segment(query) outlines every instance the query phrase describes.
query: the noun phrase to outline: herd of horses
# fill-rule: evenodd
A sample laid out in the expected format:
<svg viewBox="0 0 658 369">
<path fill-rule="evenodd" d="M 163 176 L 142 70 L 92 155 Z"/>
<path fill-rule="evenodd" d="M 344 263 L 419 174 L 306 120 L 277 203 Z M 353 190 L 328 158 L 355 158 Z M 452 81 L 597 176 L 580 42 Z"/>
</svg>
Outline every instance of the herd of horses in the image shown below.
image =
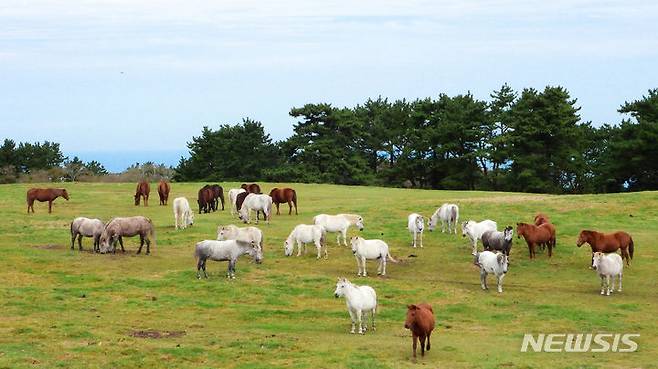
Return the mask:
<svg viewBox="0 0 658 369">
<path fill-rule="evenodd" d="M 462 236 L 470 238 L 474 264 L 480 268 L 481 288 L 487 289 L 486 278 L 489 273 L 498 277 L 498 292 L 502 292 L 502 279 L 508 271 L 508 263 L 514 231 L 526 241 L 530 260 L 536 258 L 537 249 L 548 249 L 548 257 L 552 256 L 557 243 L 555 226 L 547 215 L 538 213 L 532 223 L 516 223 L 516 227 L 508 226 L 501 231 L 497 231 L 497 223 L 491 220 L 476 221 L 470 220 L 461 223 Z M 149 217 L 112 218 L 107 224 L 97 219 L 77 218 L 70 225 L 72 250 L 77 239 L 79 249 L 82 250 L 82 237 L 91 237 L 94 241 L 94 252 L 116 252 L 117 242 L 125 253 L 123 237 L 140 236 L 139 254 L 146 243 L 146 254 L 150 253 L 151 241 L 155 247 L 155 227 Z M 235 279 L 235 264 L 240 255 L 248 254 L 258 263 L 262 262 L 263 232 L 256 227 L 238 227 L 232 225 L 218 227 L 217 240 L 205 240 L 197 243 L 195 253 L 197 260 L 197 277 L 206 276 L 206 260 L 229 261 L 227 277 Z M 614 289 L 614 276 L 618 278 L 620 292 L 623 261 L 629 266 L 634 253 L 634 242 L 629 234 L 621 231 L 607 234 L 591 230 L 581 230 L 576 244 L 579 248 L 584 244 L 590 245 L 592 253 L 592 266 L 601 278 L 601 294 L 609 295 Z M 313 217 L 313 224 L 301 224 L 295 227 L 284 243 L 284 256 L 291 256 L 297 244 L 299 257 L 305 244 L 312 243 L 318 248 L 317 259 L 321 259 L 321 247 L 325 247 L 325 258 L 327 258 L 326 233 L 336 233 L 338 245 L 347 245 L 347 231 L 351 226 L 363 231 L 364 218 L 356 214 L 319 215 Z M 344 278 L 339 278 L 334 295 L 345 299 L 352 322 L 351 333 L 355 333 L 358 323 L 358 333 L 365 333 L 369 327 L 361 321 L 363 314 L 371 314 L 371 329 L 375 331 L 375 318 L 378 302 L 375 290 L 368 286 L 359 286 Z M 279 209 L 280 203 L 288 203 L 291 216 L 293 205 L 297 216 L 297 194 L 293 188 L 273 188 L 268 195 L 263 195 L 257 183 L 245 184 L 238 188 L 228 190 L 232 216 L 236 209 L 241 220 L 248 224 L 250 218 L 244 216 L 245 201 L 260 196 L 266 198 Z M 397 262 L 390 254 L 388 244 L 382 240 L 353 236 L 350 240 L 352 250 L 357 262 L 358 276 L 366 276 L 366 260 L 379 260 L 378 275 L 386 275 L 386 260 Z M 428 303 L 408 304 L 405 328 L 411 329 L 413 341 L 413 356 L 416 356 L 417 340 L 421 345 L 421 355 L 430 348 L 430 336 L 434 328 L 433 309 Z M 223 188 L 217 184 L 203 186 L 197 193 L 198 214 L 217 211 L 221 202 L 221 210 L 225 209 Z M 429 219 L 429 228 L 432 232 L 441 222 L 441 231 L 456 234 L 460 208 L 454 204 L 443 204 Z M 33 188 L 27 191 L 28 214 L 34 213 L 33 201 L 48 202 L 50 214 L 53 201 L 60 196 L 69 201 L 67 189 L 49 188 Z M 423 247 L 422 234 L 425 228 L 425 219 L 421 214 L 413 213 L 408 216 L 408 229 L 413 235 L 412 247 Z M 173 202 L 177 230 L 180 212 L 188 219 L 194 218 L 187 199 L 180 197 Z M 147 207 L 150 188 L 148 181 L 140 181 L 135 192 L 135 206 L 142 200 Z M 167 205 L 171 185 L 162 179 L 157 186 L 161 205 Z M 264 219 L 270 220 L 271 212 L 264 208 Z M 482 241 L 484 251 L 478 252 L 477 241 Z M 184 226 L 193 224 L 191 220 Z"/>
</svg>

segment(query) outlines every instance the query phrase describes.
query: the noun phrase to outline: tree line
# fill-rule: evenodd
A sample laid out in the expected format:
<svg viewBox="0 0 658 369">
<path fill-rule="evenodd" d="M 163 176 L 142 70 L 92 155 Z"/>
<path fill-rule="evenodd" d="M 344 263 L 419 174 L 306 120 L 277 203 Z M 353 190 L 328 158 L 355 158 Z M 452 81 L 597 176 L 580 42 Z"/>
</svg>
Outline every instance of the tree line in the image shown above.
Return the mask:
<svg viewBox="0 0 658 369">
<path fill-rule="evenodd" d="M 487 101 L 477 99 L 470 93 L 453 96 L 441 93 L 435 98 L 408 100 L 370 99 L 356 106 L 339 108 L 326 103 L 309 104 L 291 109 L 290 116 L 297 119 L 292 137 L 274 143 L 261 123 L 248 118 L 235 125 L 221 125 L 215 130 L 206 127 L 188 143 L 190 158 L 181 158 L 173 179 L 183 181 L 260 180 L 283 182 L 300 182 L 395 186 L 436 189 L 488 190 L 550 193 L 589 193 L 649 190 L 658 189 L 658 120 L 658 89 L 653 89 L 639 99 L 621 104 L 617 112 L 627 115 L 619 124 L 604 124 L 598 127 L 581 119 L 576 101 L 564 87 L 547 86 L 542 90 L 527 88 L 517 92 L 506 84 L 492 93 Z"/>
</svg>

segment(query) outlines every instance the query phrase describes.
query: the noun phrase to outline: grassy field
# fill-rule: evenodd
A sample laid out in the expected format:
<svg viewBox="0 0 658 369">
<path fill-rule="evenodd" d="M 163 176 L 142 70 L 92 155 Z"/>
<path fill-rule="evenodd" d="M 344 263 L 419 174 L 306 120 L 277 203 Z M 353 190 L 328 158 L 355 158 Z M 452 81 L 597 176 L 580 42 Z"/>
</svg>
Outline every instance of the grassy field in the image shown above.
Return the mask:
<svg viewBox="0 0 658 369">
<path fill-rule="evenodd" d="M 300 208 L 299 216 L 275 215 L 270 226 L 262 225 L 265 236 L 265 259 L 263 265 L 252 264 L 247 256 L 237 262 L 237 280 L 225 280 L 226 263 L 208 262 L 209 280 L 195 279 L 194 243 L 204 239 L 215 239 L 217 225 L 239 222 L 226 211 L 196 216 L 193 228 L 175 232 L 171 207 L 158 206 L 157 193 L 153 190 L 149 208 L 133 206 L 134 184 L 77 184 L 66 184 L 71 201 L 56 200 L 53 214 L 47 214 L 47 204 L 36 203 L 36 214 L 26 215 L 25 194 L 28 185 L 0 185 L 0 304 L 0 367 L 87 368 L 159 367 L 182 368 L 407 368 L 411 367 L 442 368 L 600 368 L 657 367 L 657 278 L 658 196 L 656 192 L 612 195 L 558 196 L 500 193 L 416 190 L 296 184 Z M 503 294 L 479 289 L 479 271 L 471 264 L 470 248 L 461 236 L 426 232 L 424 249 L 411 249 L 405 218 L 412 210 L 429 216 L 437 206 L 446 201 L 458 203 L 463 220 L 491 218 L 502 226 L 530 220 L 538 210 L 550 215 L 559 232 L 556 253 L 550 260 L 544 252 L 529 262 L 524 241 L 515 239 Z M 369 278 L 357 278 L 355 260 L 348 248 L 335 246 L 335 237 L 329 237 L 329 259 L 317 261 L 313 249 L 304 257 L 283 257 L 283 241 L 295 224 L 310 223 L 313 216 L 318 213 L 356 212 L 365 216 L 364 238 L 385 238 L 400 264 L 389 264 L 387 278 L 375 277 L 376 263 L 369 262 Z M 150 256 L 135 254 L 139 240 L 126 239 L 127 254 L 101 255 L 90 253 L 90 239 L 84 239 L 84 252 L 70 250 L 69 222 L 77 215 L 109 220 L 111 216 L 146 215 L 157 225 L 157 243 Z M 579 231 L 584 228 L 612 231 L 622 229 L 632 233 L 636 243 L 635 259 L 624 275 L 624 292 L 608 297 L 599 296 L 599 280 L 589 268 L 589 249 L 574 246 Z M 588 333 L 592 332 L 640 333 L 638 352 L 631 353 L 520 353 L 523 333 Z M 362 336 L 349 334 L 350 322 L 344 301 L 333 298 L 334 283 L 339 275 L 373 287 L 378 293 L 380 306 L 377 332 Z M 426 301 L 433 305 L 437 320 L 432 349 L 426 357 L 412 361 L 410 332 L 402 328 L 407 304 Z M 173 184 L 171 197 L 186 196 L 193 204 L 199 184 Z M 222 183 L 226 191 L 236 184 Z"/>
</svg>

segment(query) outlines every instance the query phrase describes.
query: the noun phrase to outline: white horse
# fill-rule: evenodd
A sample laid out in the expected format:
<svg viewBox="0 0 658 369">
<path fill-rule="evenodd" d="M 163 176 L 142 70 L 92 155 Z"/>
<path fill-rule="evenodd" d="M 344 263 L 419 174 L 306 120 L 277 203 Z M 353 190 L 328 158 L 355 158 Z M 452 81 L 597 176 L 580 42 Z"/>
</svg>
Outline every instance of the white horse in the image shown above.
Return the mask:
<svg viewBox="0 0 658 369">
<path fill-rule="evenodd" d="M 429 230 L 433 231 L 437 225 L 440 220 L 441 224 L 441 230 L 443 234 L 447 225 L 448 233 L 452 233 L 453 229 L 455 234 L 457 234 L 457 226 L 459 218 L 459 208 L 456 204 L 452 204 L 444 203 L 441 207 L 437 209 L 431 217 L 429 223 Z"/>
<path fill-rule="evenodd" d="M 317 249 L 317 259 L 321 259 L 321 249 L 324 242 L 324 228 L 319 225 L 309 225 L 301 224 L 296 226 L 287 238 L 284 244 L 285 252 L 285 256 L 291 256 L 294 250 L 295 243 L 297 244 L 298 250 L 297 256 L 301 256 L 303 246 L 305 251 L 305 244 L 307 243 L 313 242 Z M 327 248 L 325 244 L 325 258 L 329 257 L 328 256 Z"/>
<path fill-rule="evenodd" d="M 424 228 L 424 219 L 422 215 L 415 213 L 413 213 L 408 216 L 408 228 L 409 232 L 413 234 L 413 247 L 416 248 L 418 238 L 419 239 L 420 247 L 423 247 L 422 241 L 422 237 Z"/>
<path fill-rule="evenodd" d="M 249 223 L 251 210 L 259 211 L 263 211 L 265 219 L 267 224 L 269 224 L 271 217 L 272 203 L 272 199 L 269 195 L 263 194 L 257 194 L 251 193 L 247 195 L 239 211 L 239 218 L 245 223 Z M 258 218 L 257 216 L 256 224 L 258 224 Z"/>
<path fill-rule="evenodd" d="M 179 197 L 174 199 L 173 204 L 173 211 L 175 219 L 175 229 L 184 229 L 193 224 L 194 220 L 194 213 L 191 209 L 188 200 L 184 197 Z"/>
<path fill-rule="evenodd" d="M 340 238 L 342 234 L 344 246 L 347 246 L 347 231 L 350 226 L 356 226 L 360 231 L 364 229 L 364 222 L 362 216 L 355 214 L 339 214 L 335 215 L 319 214 L 313 218 L 314 224 L 323 226 L 326 232 L 337 233 L 337 244 L 341 245 Z"/>
<path fill-rule="evenodd" d="M 486 220 L 478 222 L 471 220 L 462 223 L 462 233 L 463 237 L 468 236 L 471 242 L 472 248 L 472 253 L 477 252 L 477 241 L 481 238 L 483 233 L 487 231 L 497 231 L 497 223 L 491 220 Z"/>
<path fill-rule="evenodd" d="M 206 262 L 208 259 L 218 261 L 228 261 L 227 278 L 235 279 L 235 267 L 238 257 L 245 254 L 249 254 L 259 265 L 262 261 L 262 250 L 259 245 L 252 242 L 244 242 L 237 240 L 227 240 L 223 241 L 211 240 L 205 240 L 196 244 L 195 251 L 195 257 L 197 260 L 197 278 L 200 279 L 200 271 L 203 270 L 205 278 L 208 278 L 206 271 Z"/>
<path fill-rule="evenodd" d="M 361 237 L 356 236 L 351 238 L 352 250 L 357 262 L 358 272 L 358 276 L 367 277 L 366 268 L 366 260 L 371 259 L 369 260 L 379 259 L 378 274 L 383 276 L 386 275 L 386 267 L 387 259 L 397 264 L 397 262 L 390 254 L 388 245 L 383 241 L 378 239 L 366 240 Z"/>
<path fill-rule="evenodd" d="M 232 239 L 241 241 L 246 242 L 253 242 L 263 248 L 263 233 L 259 228 L 251 226 L 241 228 L 231 224 L 226 226 L 218 226 L 217 231 L 217 240 L 228 240 Z"/>
<path fill-rule="evenodd" d="M 621 256 L 616 253 L 610 253 L 594 252 L 592 260 L 592 268 L 596 270 L 601 280 L 601 295 L 610 295 L 614 290 L 615 278 L 616 276 L 619 282 L 618 292 L 622 292 L 622 285 L 623 263 Z"/>
<path fill-rule="evenodd" d="M 104 228 L 104 223 L 98 219 L 92 219 L 84 217 L 77 217 L 72 221 L 70 226 L 71 238 L 71 249 L 74 249 L 74 244 L 77 237 L 79 250 L 82 250 L 82 237 L 89 237 L 93 238 L 93 252 L 99 252 L 100 238 Z"/>
<path fill-rule="evenodd" d="M 477 251 L 474 255 L 475 263 L 480 266 L 480 274 L 481 286 L 483 290 L 487 290 L 486 278 L 488 274 L 494 274 L 497 278 L 497 288 L 499 293 L 503 293 L 502 286 L 502 281 L 508 270 L 508 258 L 504 253 L 498 252 L 485 251 L 478 253 Z"/>
<path fill-rule="evenodd" d="M 246 192 L 245 189 L 239 188 L 237 189 L 230 189 L 228 192 L 229 200 L 231 208 L 231 214 L 232 216 L 236 214 L 237 214 L 237 208 L 236 201 L 238 194 L 243 193 L 241 192 Z"/>
<path fill-rule="evenodd" d="M 334 294 L 336 298 L 345 297 L 347 308 L 351 318 L 352 324 L 350 333 L 355 334 L 355 323 L 358 322 L 359 326 L 358 334 L 363 334 L 367 329 L 367 315 L 365 324 L 362 324 L 362 314 L 370 312 L 371 316 L 371 325 L 373 332 L 376 330 L 375 321 L 377 306 L 377 296 L 375 290 L 369 286 L 358 286 L 352 283 L 348 280 L 344 278 L 338 278 Z"/>
</svg>

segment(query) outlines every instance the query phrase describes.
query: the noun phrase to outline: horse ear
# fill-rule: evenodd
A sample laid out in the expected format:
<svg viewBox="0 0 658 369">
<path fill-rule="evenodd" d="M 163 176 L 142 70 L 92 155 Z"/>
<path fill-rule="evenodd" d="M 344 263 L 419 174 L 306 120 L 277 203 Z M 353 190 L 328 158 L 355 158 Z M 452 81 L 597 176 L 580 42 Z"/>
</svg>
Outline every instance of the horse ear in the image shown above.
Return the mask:
<svg viewBox="0 0 658 369">
<path fill-rule="evenodd" d="M 416 310 L 417 308 L 418 307 L 414 304 L 410 304 L 412 305 L 408 305 L 407 308 L 410 310 Z"/>
<path fill-rule="evenodd" d="M 498 263 L 503 263 L 504 257 L 504 255 L 499 253 L 497 256 Z"/>
</svg>

